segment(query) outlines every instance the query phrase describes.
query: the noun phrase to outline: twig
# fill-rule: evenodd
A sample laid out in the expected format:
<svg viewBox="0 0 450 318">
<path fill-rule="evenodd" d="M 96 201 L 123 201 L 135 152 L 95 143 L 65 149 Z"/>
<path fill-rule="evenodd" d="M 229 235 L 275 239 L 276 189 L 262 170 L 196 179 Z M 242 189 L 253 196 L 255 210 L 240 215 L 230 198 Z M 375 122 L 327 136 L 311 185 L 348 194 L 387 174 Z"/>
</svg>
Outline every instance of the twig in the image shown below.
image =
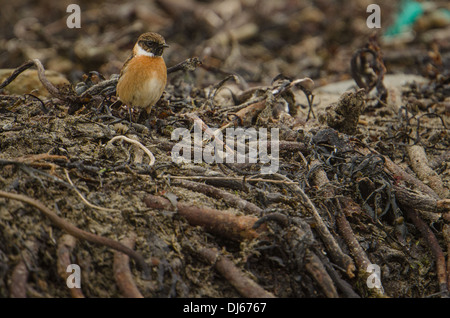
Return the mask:
<svg viewBox="0 0 450 318">
<path fill-rule="evenodd" d="M 434 234 L 431 230 L 423 221 L 418 215 L 414 209 L 408 208 L 404 208 L 405 213 L 411 220 L 421 233 L 428 245 L 436 261 L 436 268 L 437 276 L 441 293 L 449 296 L 448 286 L 447 279 L 447 272 L 445 258 L 444 254 Z"/>
<path fill-rule="evenodd" d="M 32 240 L 34 241 L 28 241 L 26 249 L 22 251 L 22 259 L 14 268 L 11 276 L 10 295 L 11 298 L 27 298 L 27 282 L 29 274 L 29 267 L 31 263 L 34 263 L 37 258 L 37 254 L 39 246 L 37 239 Z"/>
<path fill-rule="evenodd" d="M 354 234 L 348 221 L 342 211 L 339 199 L 335 199 L 338 207 L 338 211 L 335 215 L 336 224 L 348 247 L 355 260 L 356 266 L 363 279 L 368 277 L 367 269 L 371 262 L 359 243 Z M 321 167 L 313 173 L 313 184 L 314 184 L 323 191 L 325 198 L 331 200 L 335 198 L 335 191 L 329 184 L 329 180 L 325 172 Z M 382 288 L 374 288 L 374 291 L 377 296 L 384 296 L 384 289 Z M 313 166 L 321 163 L 317 160 L 313 160 L 310 165 Z"/>
<path fill-rule="evenodd" d="M 192 57 L 194 58 L 190 58 L 167 69 L 167 74 L 182 70 L 183 71 L 193 71 L 198 67 L 202 65 L 202 62 L 196 57 Z"/>
<path fill-rule="evenodd" d="M 26 62 L 14 70 L 14 72 L 5 80 L 0 84 L 0 89 L 1 89 L 5 87 L 11 83 L 15 78 L 19 76 L 22 72 L 26 70 L 35 64 L 34 61 L 31 60 Z"/>
<path fill-rule="evenodd" d="M 435 213 L 441 213 L 450 212 L 450 199 L 438 200 L 434 198 L 400 186 L 393 186 L 393 191 L 395 194 L 397 201 L 404 206 L 415 209 Z"/>
<path fill-rule="evenodd" d="M 359 243 L 354 234 L 348 221 L 342 211 L 339 199 L 335 199 L 338 207 L 338 211 L 335 215 L 336 224 L 338 229 L 343 237 L 355 261 L 356 266 L 363 279 L 368 277 L 367 269 L 371 262 Z M 313 180 L 313 184 L 322 189 L 324 197 L 329 200 L 336 198 L 334 189 L 329 185 L 330 183 L 325 171 L 321 168 L 319 168 L 312 174 Z M 383 296 L 384 291 L 382 287 L 380 288 L 374 288 L 374 291 L 377 296 Z M 321 163 L 317 160 L 312 160 L 311 166 L 319 165 Z"/>
<path fill-rule="evenodd" d="M 71 258 L 71 254 L 76 244 L 76 240 L 74 236 L 68 234 L 64 234 L 59 240 L 58 244 L 57 255 L 58 256 L 57 261 L 57 271 L 61 278 L 62 278 L 65 282 L 70 274 L 66 270 L 69 265 L 72 264 Z M 74 287 L 70 289 L 70 293 L 73 298 L 85 298 L 81 289 L 81 288 Z"/>
<path fill-rule="evenodd" d="M 119 140 L 124 140 L 140 148 L 147 154 L 150 159 L 149 166 L 153 166 L 155 163 L 155 158 L 151 151 L 143 145 L 138 141 L 121 135 L 122 136 L 116 136 L 109 141 L 108 140 L 107 146 L 112 144 L 114 141 Z"/>
<path fill-rule="evenodd" d="M 417 189 L 426 194 L 438 200 L 439 196 L 428 186 L 418 179 L 405 171 L 391 160 L 390 158 L 381 154 L 374 150 L 367 147 L 357 147 L 357 150 L 361 152 L 363 155 L 376 154 L 384 158 L 384 162 L 385 170 L 391 174 L 392 174 L 394 178 L 396 177 L 400 179 L 413 185 Z"/>
<path fill-rule="evenodd" d="M 351 227 L 341 208 L 339 199 L 336 200 L 339 210 L 336 216 L 336 223 L 337 227 L 348 247 L 355 260 L 356 265 L 361 276 L 361 280 L 366 280 L 371 273 L 367 271 L 369 267 L 372 264 L 364 250 L 362 248 L 355 236 Z M 373 288 L 368 291 L 374 294 L 379 297 L 385 297 L 384 293 L 384 289 L 381 285 L 380 288 Z"/>
<path fill-rule="evenodd" d="M 76 95 L 75 91 L 70 91 L 67 93 L 61 91 L 50 82 L 47 78 L 45 74 L 45 70 L 42 64 L 39 59 L 34 59 L 25 63 L 14 71 L 12 75 L 5 80 L 0 86 L 0 89 L 6 86 L 12 82 L 20 73 L 32 66 L 35 65 L 37 69 L 39 79 L 42 84 L 52 96 L 68 103 L 69 107 L 68 113 L 70 114 L 80 108 L 84 104 L 89 101 L 89 98 L 85 98 L 85 95 L 81 96 Z"/>
<path fill-rule="evenodd" d="M 195 125 L 199 125 L 203 132 L 204 132 L 212 139 L 216 142 L 218 143 L 221 148 L 225 147 L 227 151 L 227 154 L 232 154 L 234 158 L 235 156 L 235 151 L 223 142 L 220 138 L 216 138 L 216 134 L 215 133 L 211 128 L 206 125 L 203 120 L 199 118 L 197 114 L 192 113 L 188 113 L 183 116 L 193 121 Z"/>
<path fill-rule="evenodd" d="M 148 207 L 156 209 L 162 209 L 172 211 L 176 210 L 181 216 L 185 217 L 190 224 L 195 226 L 199 225 L 203 227 L 209 232 L 234 240 L 238 240 L 253 239 L 259 236 L 259 232 L 265 231 L 266 227 L 262 226 L 256 230 L 252 228 L 255 223 L 258 219 L 257 217 L 245 215 L 237 215 L 228 212 L 210 208 L 203 207 L 201 208 L 187 203 L 177 202 L 175 207 L 168 199 L 158 196 L 148 195 L 144 198 L 144 202 Z"/>
<path fill-rule="evenodd" d="M 90 87 L 80 95 L 80 99 L 83 99 L 88 97 L 89 96 L 97 95 L 103 92 L 106 88 L 110 87 L 114 87 L 116 86 L 118 81 L 118 77 L 107 80 L 102 81 Z"/>
<path fill-rule="evenodd" d="M 114 277 L 116 281 L 118 286 L 124 297 L 129 298 L 143 298 L 134 281 L 129 265 L 129 257 L 123 253 L 115 252 L 114 255 L 114 266 L 113 264 Z M 127 237 L 121 240 L 122 244 L 126 246 L 131 249 L 133 249 L 135 244 L 136 236 L 134 234 L 129 237 Z"/>
<path fill-rule="evenodd" d="M 307 249 L 305 257 L 305 267 L 306 271 L 311 275 L 321 288 L 326 297 L 331 298 L 338 298 L 338 294 L 331 278 L 327 272 L 318 256 Z"/>
<path fill-rule="evenodd" d="M 346 281 L 342 279 L 340 275 L 332 265 L 328 259 L 319 251 L 314 254 L 321 259 L 322 263 L 325 267 L 330 277 L 334 282 L 334 283 L 338 289 L 342 292 L 344 297 L 349 298 L 361 298 L 353 289 L 351 285 Z"/>
<path fill-rule="evenodd" d="M 248 213 L 259 215 L 262 211 L 259 207 L 252 203 L 228 192 L 220 189 L 213 186 L 201 183 L 180 179 L 178 180 L 172 180 L 172 184 L 181 186 L 197 192 L 200 192 L 208 196 L 218 199 L 222 199 L 231 206 L 241 210 Z"/>
<path fill-rule="evenodd" d="M 38 201 L 24 195 L 11 193 L 0 190 L 0 197 L 16 200 L 26 203 L 36 208 L 40 211 L 56 225 L 65 231 L 79 239 L 86 240 L 95 244 L 104 245 L 128 255 L 135 260 L 142 270 L 145 277 L 149 277 L 150 272 L 144 258 L 139 254 L 133 250 L 114 240 L 87 232 L 78 228 L 57 215 L 51 210 Z"/>
<path fill-rule="evenodd" d="M 231 122 L 227 125 L 232 125 L 230 124 L 234 121 L 235 122 L 239 125 L 247 125 L 251 124 L 254 120 L 266 107 L 266 102 L 267 101 L 263 100 L 251 104 L 241 109 L 236 112 L 231 112 L 227 114 L 228 117 L 230 121 L 232 120 L 230 116 L 234 116 L 233 121 Z"/>
<path fill-rule="evenodd" d="M 445 188 L 440 178 L 436 172 L 430 168 L 427 157 L 425 151 L 423 147 L 419 145 L 415 145 L 406 147 L 413 171 L 414 171 L 419 179 L 427 184 L 430 188 L 434 190 L 438 196 L 444 199 L 448 197 L 448 192 Z"/>
<path fill-rule="evenodd" d="M 202 248 L 197 251 L 209 264 L 213 265 L 215 269 L 227 279 L 236 289 L 243 297 L 254 298 L 274 298 L 275 296 L 271 293 L 265 290 L 259 285 L 255 282 L 249 278 L 240 270 L 235 266 L 233 262 L 224 256 L 220 255 L 217 249 Z"/>
<path fill-rule="evenodd" d="M 92 204 L 88 201 L 87 200 L 75 186 L 71 180 L 68 171 L 64 167 L 64 171 L 67 179 L 70 184 L 73 188 L 74 190 L 77 194 L 82 200 L 85 204 L 92 208 L 97 209 L 102 211 L 111 212 L 120 212 L 120 210 L 116 209 L 106 208 L 94 205 L 95 204 Z"/>
<path fill-rule="evenodd" d="M 303 204 L 309 211 L 314 219 L 316 225 L 316 229 L 332 258 L 343 268 L 344 268 L 348 277 L 353 278 L 354 274 L 355 267 L 352 260 L 349 256 L 344 253 L 337 242 L 331 234 L 314 205 L 309 198 L 297 184 L 290 184 L 288 186 L 294 194 L 295 194 L 301 199 Z M 283 175 L 279 174 L 273 174 L 285 181 L 291 182 L 291 180 Z"/>
</svg>

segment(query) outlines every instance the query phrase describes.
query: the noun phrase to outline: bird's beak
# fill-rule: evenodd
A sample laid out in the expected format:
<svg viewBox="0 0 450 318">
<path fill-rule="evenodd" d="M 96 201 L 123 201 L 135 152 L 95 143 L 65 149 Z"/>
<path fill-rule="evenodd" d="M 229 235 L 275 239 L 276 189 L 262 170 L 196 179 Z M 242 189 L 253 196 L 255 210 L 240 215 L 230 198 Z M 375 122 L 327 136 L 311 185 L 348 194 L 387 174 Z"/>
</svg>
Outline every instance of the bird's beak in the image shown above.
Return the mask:
<svg viewBox="0 0 450 318">
<path fill-rule="evenodd" d="M 168 48 L 169 46 L 169 44 L 168 46 L 165 42 L 162 46 L 164 48 Z"/>
</svg>

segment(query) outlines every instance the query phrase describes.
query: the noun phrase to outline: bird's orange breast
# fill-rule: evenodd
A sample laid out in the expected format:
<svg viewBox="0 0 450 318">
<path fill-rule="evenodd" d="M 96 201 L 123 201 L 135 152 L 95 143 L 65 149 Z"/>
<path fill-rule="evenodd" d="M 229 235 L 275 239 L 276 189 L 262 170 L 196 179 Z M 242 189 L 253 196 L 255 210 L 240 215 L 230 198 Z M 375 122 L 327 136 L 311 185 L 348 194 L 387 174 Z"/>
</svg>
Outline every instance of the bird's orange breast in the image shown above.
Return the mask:
<svg viewBox="0 0 450 318">
<path fill-rule="evenodd" d="M 128 61 L 124 66 L 117 85 L 117 95 L 127 106 L 134 107 L 145 108 L 149 114 L 151 108 L 160 98 L 164 90 L 167 79 L 167 71 L 165 63 L 162 57 L 135 56 Z"/>
</svg>

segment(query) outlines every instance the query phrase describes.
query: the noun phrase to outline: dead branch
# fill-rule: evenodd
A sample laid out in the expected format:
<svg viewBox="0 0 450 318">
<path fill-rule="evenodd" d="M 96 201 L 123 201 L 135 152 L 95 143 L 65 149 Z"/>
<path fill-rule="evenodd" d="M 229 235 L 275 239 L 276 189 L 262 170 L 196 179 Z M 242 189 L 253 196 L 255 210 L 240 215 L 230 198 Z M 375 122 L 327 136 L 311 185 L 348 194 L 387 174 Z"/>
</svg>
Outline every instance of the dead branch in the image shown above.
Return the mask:
<svg viewBox="0 0 450 318">
<path fill-rule="evenodd" d="M 361 298 L 353 289 L 349 282 L 348 282 L 341 278 L 340 274 L 337 271 L 330 262 L 328 258 L 319 251 L 314 254 L 318 257 L 319 257 L 326 269 L 330 277 L 333 281 L 336 287 L 340 290 L 344 297 L 349 298 Z"/>
<path fill-rule="evenodd" d="M 263 100 L 251 104 L 246 107 L 241 109 L 234 113 L 228 113 L 228 119 L 235 122 L 239 125 L 247 125 L 252 124 L 252 123 L 257 117 L 266 107 L 266 102 L 267 101 Z"/>
<path fill-rule="evenodd" d="M 450 199 L 438 200 L 434 198 L 400 186 L 393 186 L 393 191 L 399 203 L 400 203 L 404 206 L 415 209 L 435 213 L 441 213 L 450 212 Z"/>
<path fill-rule="evenodd" d="M 57 215 L 51 210 L 38 201 L 24 195 L 11 193 L 0 190 L 0 197 L 16 200 L 26 203 L 36 208 L 40 211 L 56 225 L 63 230 L 79 239 L 86 240 L 92 243 L 106 246 L 119 251 L 128 255 L 135 260 L 142 270 L 145 277 L 149 277 L 149 268 L 142 256 L 133 250 L 114 240 L 87 232 L 78 228 Z"/>
<path fill-rule="evenodd" d="M 14 70 L 12 74 L 5 80 L 0 85 L 0 90 L 8 85 L 23 72 L 32 66 L 35 65 L 34 61 L 31 60 L 26 62 Z"/>
<path fill-rule="evenodd" d="M 172 211 L 176 210 L 179 214 L 186 218 L 189 223 L 195 226 L 199 225 L 205 228 L 209 232 L 234 240 L 240 240 L 253 239 L 259 236 L 259 232 L 265 231 L 265 225 L 256 230 L 252 228 L 258 218 L 252 216 L 238 215 L 231 213 L 210 208 L 201 208 L 190 204 L 179 202 L 177 203 L 176 208 L 168 199 L 158 196 L 148 195 L 144 198 L 144 202 L 149 208 L 169 210 Z"/>
<path fill-rule="evenodd" d="M 114 252 L 114 266 L 113 264 L 114 277 L 116 281 L 118 286 L 124 297 L 129 298 L 143 298 L 134 281 L 129 265 L 129 257 L 125 254 L 117 252 Z M 136 241 L 136 235 L 132 235 L 121 240 L 121 243 L 131 249 L 134 249 L 135 239 Z"/>
<path fill-rule="evenodd" d="M 119 135 L 121 136 L 117 136 L 113 137 L 109 142 L 108 140 L 107 146 L 108 146 L 112 145 L 114 141 L 119 140 L 124 140 L 134 145 L 136 149 L 141 149 L 146 153 L 149 158 L 150 162 L 149 161 L 149 166 L 153 166 L 155 163 L 155 158 L 153 154 L 148 148 L 143 145 L 138 141 L 134 139 L 129 138 L 125 136 Z"/>
<path fill-rule="evenodd" d="M 10 297 L 13 298 L 26 298 L 26 292 L 27 288 L 26 285 L 29 273 L 26 265 L 24 261 L 22 259 L 14 268 L 11 276 Z"/>
<path fill-rule="evenodd" d="M 31 265 L 36 262 L 37 258 L 37 254 L 39 247 L 37 239 L 33 239 L 32 241 L 27 241 L 26 245 L 26 249 L 22 250 L 22 259 L 14 268 L 11 276 L 10 295 L 11 298 L 27 298 L 27 282 L 29 274 L 29 269 Z"/>
<path fill-rule="evenodd" d="M 26 62 L 17 68 L 15 70 L 1 85 L 0 83 L 0 89 L 4 88 L 12 82 L 19 75 L 24 71 L 34 65 L 36 66 L 38 73 L 39 80 L 52 96 L 64 100 L 67 96 L 62 95 L 56 87 L 46 78 L 45 74 L 45 70 L 41 62 L 37 59 L 33 59 Z"/>
<path fill-rule="evenodd" d="M 339 199 L 336 199 L 338 207 L 338 212 L 335 216 L 337 227 L 344 239 L 355 261 L 356 266 L 363 280 L 369 276 L 367 271 L 368 267 L 371 263 L 367 255 L 362 248 L 355 236 L 352 229 L 341 208 Z M 313 184 L 322 189 L 323 189 L 324 195 L 329 201 L 335 198 L 335 193 L 333 188 L 329 185 L 329 181 L 325 171 L 321 167 L 313 173 Z M 377 296 L 384 296 L 383 289 L 375 288 L 373 290 Z M 311 161 L 311 167 L 321 163 L 317 160 Z M 344 202 L 352 199 L 346 198 Z M 356 202 L 352 205 L 355 206 Z"/>
<path fill-rule="evenodd" d="M 302 204 L 308 209 L 314 220 L 316 224 L 315 228 L 325 245 L 327 250 L 330 254 L 333 260 L 337 263 L 343 268 L 344 268 L 348 277 L 353 278 L 354 274 L 355 267 L 351 258 L 343 252 L 336 240 L 334 239 L 316 208 L 309 198 L 297 184 L 291 184 L 287 185 L 290 190 L 302 200 Z M 279 174 L 275 174 L 279 178 L 286 181 L 293 181 L 288 178 L 284 176 Z"/>
<path fill-rule="evenodd" d="M 178 71 L 193 71 L 198 67 L 202 65 L 202 63 L 197 57 L 193 57 L 188 59 L 173 66 L 168 68 L 167 70 L 167 74 L 169 74 Z"/>
<path fill-rule="evenodd" d="M 176 179 L 171 182 L 174 185 L 179 185 L 183 187 L 187 188 L 193 191 L 200 192 L 208 196 L 218 199 L 223 199 L 225 203 L 242 211 L 250 214 L 254 214 L 259 215 L 262 211 L 259 207 L 252 203 L 228 192 L 220 189 L 213 186 L 197 182 L 179 179 Z"/>
<path fill-rule="evenodd" d="M 440 178 L 436 172 L 430 168 L 427 157 L 425 151 L 423 147 L 419 145 L 414 145 L 412 146 L 406 147 L 407 151 L 413 171 L 414 171 L 419 179 L 427 184 L 430 188 L 434 190 L 439 197 L 444 199 L 449 196 L 448 190 L 446 190 Z"/>
<path fill-rule="evenodd" d="M 362 280 L 365 281 L 371 273 L 368 272 L 369 265 L 372 264 L 367 255 L 361 246 L 356 238 L 350 225 L 341 208 L 340 207 L 340 203 L 347 201 L 340 202 L 340 200 L 337 200 L 339 211 L 336 216 L 336 223 L 337 227 L 348 247 L 355 260 L 355 262 Z M 380 297 L 385 297 L 384 293 L 384 289 L 382 288 L 373 288 L 369 290 L 370 293 L 374 293 L 375 296 Z"/>
<path fill-rule="evenodd" d="M 357 150 L 361 152 L 363 155 L 376 154 L 381 156 L 384 158 L 385 170 L 389 173 L 396 179 L 396 178 L 413 185 L 415 188 L 437 200 L 440 198 L 430 187 L 425 184 L 420 180 L 408 173 L 403 169 L 392 161 L 389 157 L 383 155 L 372 149 L 368 148 L 361 147 L 357 147 Z"/>
<path fill-rule="evenodd" d="M 230 282 L 243 297 L 254 298 L 274 298 L 275 296 L 271 293 L 265 290 L 255 282 L 251 279 L 247 277 L 244 273 L 235 266 L 233 262 L 226 257 L 221 255 L 216 249 L 204 248 L 199 248 L 198 253 L 221 274 Z"/>
<path fill-rule="evenodd" d="M 329 298 L 337 298 L 339 297 L 336 289 L 331 278 L 327 272 L 319 257 L 307 249 L 305 257 L 305 268 L 307 273 L 312 276 L 314 280 L 318 283 L 326 297 Z"/>
<path fill-rule="evenodd" d="M 59 240 L 58 244 L 57 255 L 57 271 L 60 276 L 65 282 L 70 274 L 66 271 L 68 266 L 73 263 L 71 260 L 71 254 L 76 244 L 76 240 L 74 236 L 68 234 L 64 234 Z M 85 298 L 81 289 L 81 288 L 74 287 L 69 289 L 71 294 L 72 298 Z"/>
<path fill-rule="evenodd" d="M 429 227 L 426 224 L 419 216 L 415 210 L 410 208 L 404 208 L 407 218 L 408 216 L 420 232 L 424 238 L 428 245 L 436 261 L 436 269 L 440 290 L 442 294 L 448 296 L 447 272 L 445 258 L 444 254 L 438 242 L 436 237 Z"/>
<path fill-rule="evenodd" d="M 227 153 L 232 153 L 235 157 L 235 153 L 233 149 L 232 149 L 228 146 L 219 138 L 215 138 L 216 136 L 215 132 L 209 127 L 204 122 L 203 120 L 199 118 L 197 114 L 193 113 L 188 113 L 184 115 L 184 116 L 194 122 L 194 125 L 199 125 L 202 131 L 204 132 L 212 139 L 216 142 L 218 142 L 220 147 L 225 147 L 227 151 Z"/>
</svg>

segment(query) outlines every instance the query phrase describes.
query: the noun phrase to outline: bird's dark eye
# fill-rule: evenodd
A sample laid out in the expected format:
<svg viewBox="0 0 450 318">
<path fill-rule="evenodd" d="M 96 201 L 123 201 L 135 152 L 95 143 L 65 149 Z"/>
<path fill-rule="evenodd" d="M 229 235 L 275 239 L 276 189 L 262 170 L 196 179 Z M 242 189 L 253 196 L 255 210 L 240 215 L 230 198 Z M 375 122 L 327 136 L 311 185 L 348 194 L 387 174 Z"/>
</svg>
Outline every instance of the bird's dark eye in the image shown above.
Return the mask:
<svg viewBox="0 0 450 318">
<path fill-rule="evenodd" d="M 156 43 L 153 41 L 146 41 L 146 45 L 151 48 L 156 47 Z"/>
</svg>

